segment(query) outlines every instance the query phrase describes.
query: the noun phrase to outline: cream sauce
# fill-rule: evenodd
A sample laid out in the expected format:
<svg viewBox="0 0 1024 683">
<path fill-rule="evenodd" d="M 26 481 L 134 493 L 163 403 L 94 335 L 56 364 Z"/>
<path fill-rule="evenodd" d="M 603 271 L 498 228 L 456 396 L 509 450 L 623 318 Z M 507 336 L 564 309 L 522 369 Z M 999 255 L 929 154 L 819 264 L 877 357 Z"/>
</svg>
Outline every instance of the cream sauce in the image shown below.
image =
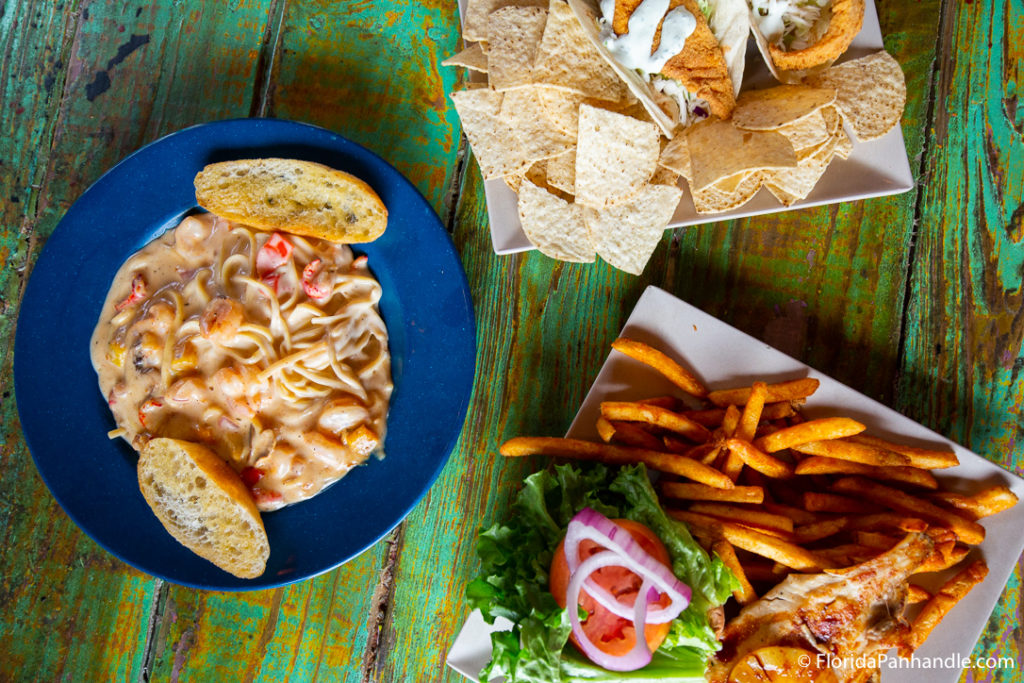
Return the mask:
<svg viewBox="0 0 1024 683">
<path fill-rule="evenodd" d="M 638 70 L 646 77 L 659 73 L 670 59 L 682 50 L 687 39 L 696 28 L 696 18 L 682 6 L 669 10 L 670 0 L 644 0 L 629 17 L 627 24 L 628 32 L 617 36 L 612 28 L 615 0 L 601 0 L 600 5 L 602 13 L 602 40 L 614 58 L 626 68 Z M 661 31 L 660 42 L 656 50 L 653 45 L 660 25 Z"/>
<path fill-rule="evenodd" d="M 272 510 L 313 497 L 373 453 L 381 457 L 392 385 L 386 328 L 376 308 L 382 291 L 362 258 L 356 260 L 348 246 L 294 236 L 258 232 L 207 213 L 188 218 L 129 258 L 116 274 L 91 341 L 91 359 L 121 435 L 138 450 L 152 437 L 162 436 L 200 442 L 215 451 L 243 476 L 260 510 Z"/>
</svg>

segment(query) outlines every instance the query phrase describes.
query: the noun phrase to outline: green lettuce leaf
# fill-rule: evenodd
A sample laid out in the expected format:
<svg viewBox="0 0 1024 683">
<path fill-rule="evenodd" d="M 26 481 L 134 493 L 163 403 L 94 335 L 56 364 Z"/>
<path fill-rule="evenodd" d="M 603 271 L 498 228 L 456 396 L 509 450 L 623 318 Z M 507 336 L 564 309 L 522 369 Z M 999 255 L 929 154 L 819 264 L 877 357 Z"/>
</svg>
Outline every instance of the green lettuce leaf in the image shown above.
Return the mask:
<svg viewBox="0 0 1024 683">
<path fill-rule="evenodd" d="M 707 617 L 708 609 L 722 605 L 739 583 L 717 556 L 711 558 L 693 539 L 684 524 L 668 516 L 662 509 L 643 465 L 614 469 L 598 464 L 587 467 L 564 465 L 530 475 L 517 496 L 510 519 L 479 532 L 477 552 L 481 562 L 481 573 L 467 585 L 466 594 L 470 606 L 480 610 L 488 624 L 501 615 L 514 623 L 511 631 L 492 633 L 492 660 L 481 673 L 481 681 L 503 675 L 508 683 L 543 683 L 626 680 L 632 681 L 681 680 L 702 680 L 706 662 L 719 646 Z M 627 518 L 647 526 L 655 532 L 668 549 L 674 573 L 693 590 L 692 602 L 671 625 L 669 634 L 648 665 L 635 672 L 609 672 L 593 664 L 567 644 L 571 629 L 566 610 L 559 608 L 549 590 L 549 569 L 554 551 L 573 515 L 588 506 L 611 518 Z"/>
</svg>

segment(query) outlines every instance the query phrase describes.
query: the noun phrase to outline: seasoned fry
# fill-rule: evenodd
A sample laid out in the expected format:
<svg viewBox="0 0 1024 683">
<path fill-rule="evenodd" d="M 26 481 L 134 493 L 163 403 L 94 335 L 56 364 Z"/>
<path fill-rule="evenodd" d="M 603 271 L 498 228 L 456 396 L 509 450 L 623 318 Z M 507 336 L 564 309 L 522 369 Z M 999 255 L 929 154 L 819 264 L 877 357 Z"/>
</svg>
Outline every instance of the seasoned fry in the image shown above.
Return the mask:
<svg viewBox="0 0 1024 683">
<path fill-rule="evenodd" d="M 932 598 L 932 594 L 922 587 L 915 584 L 908 584 L 907 599 L 907 604 L 914 604 L 924 602 Z"/>
<path fill-rule="evenodd" d="M 880 511 L 878 507 L 855 499 L 828 493 L 814 492 L 803 492 L 803 504 L 805 509 L 812 512 L 825 512 L 843 514 L 869 514 Z"/>
<path fill-rule="evenodd" d="M 745 405 L 738 425 L 735 432 L 737 438 L 750 442 L 755 438 L 758 425 L 761 419 L 767 393 L 767 385 L 763 382 L 754 382 L 751 387 L 751 392 Z"/>
<path fill-rule="evenodd" d="M 854 531 L 853 536 L 856 543 L 869 547 L 877 549 L 883 552 L 892 548 L 900 541 L 900 539 L 881 533 L 869 531 Z"/>
<path fill-rule="evenodd" d="M 762 450 L 769 453 L 811 442 L 840 438 L 860 433 L 865 429 L 865 425 L 849 418 L 839 417 L 833 417 L 807 421 L 778 431 L 760 438 L 754 443 Z"/>
<path fill-rule="evenodd" d="M 750 486 L 735 486 L 731 489 L 721 489 L 700 484 L 677 482 L 666 482 L 660 486 L 662 494 L 668 497 L 685 500 L 698 500 L 731 503 L 761 504 L 764 498 L 763 488 Z"/>
<path fill-rule="evenodd" d="M 833 547 L 815 550 L 815 552 L 821 557 L 837 566 L 843 567 L 850 566 L 866 561 L 879 554 L 877 550 L 855 543 L 849 543 Z"/>
<path fill-rule="evenodd" d="M 909 533 L 914 532 L 925 532 L 929 525 L 922 519 L 907 517 L 893 513 L 882 512 L 850 517 L 848 527 L 849 529 L 868 530 L 897 530 Z"/>
<path fill-rule="evenodd" d="M 679 400 L 672 396 L 659 396 L 640 400 L 639 403 L 656 406 L 677 412 L 680 402 Z"/>
<path fill-rule="evenodd" d="M 740 588 L 732 592 L 739 604 L 746 605 L 757 600 L 757 595 L 746 576 L 733 547 L 729 542 L 723 539 L 714 543 L 712 547 L 726 565 L 734 574 L 740 584 Z"/>
<path fill-rule="evenodd" d="M 833 486 L 833 490 L 843 493 L 853 494 L 898 512 L 921 518 L 926 521 L 948 527 L 954 531 L 959 539 L 970 544 L 980 544 L 985 538 L 985 528 L 973 521 L 921 499 L 907 494 L 902 491 L 858 477 L 849 477 L 838 480 Z"/>
<path fill-rule="evenodd" d="M 602 402 L 600 407 L 602 417 L 610 421 L 620 421 L 639 422 L 663 428 L 681 434 L 698 443 L 706 442 L 711 438 L 711 434 L 706 428 L 678 413 L 657 406 L 633 402 L 615 401 Z"/>
<path fill-rule="evenodd" d="M 819 521 L 818 517 L 813 513 L 799 508 L 776 503 L 767 502 L 762 506 L 768 511 L 777 514 L 781 514 L 786 516 L 793 520 L 796 525 L 808 525 Z"/>
<path fill-rule="evenodd" d="M 796 542 L 800 544 L 808 544 L 834 535 L 844 530 L 848 523 L 848 518 L 844 517 L 823 520 L 801 526 L 795 529 L 794 537 Z"/>
<path fill-rule="evenodd" d="M 851 438 L 826 441 L 813 441 L 791 447 L 800 453 L 849 461 L 874 466 L 909 466 L 911 461 L 908 456 L 871 445 L 855 442 Z"/>
<path fill-rule="evenodd" d="M 813 571 L 832 567 L 831 563 L 812 552 L 784 540 L 748 528 L 741 525 L 722 521 L 710 516 L 678 510 L 668 510 L 670 515 L 690 525 L 700 527 L 727 540 L 734 546 L 776 561 L 788 567 L 801 571 Z"/>
<path fill-rule="evenodd" d="M 693 460 L 675 454 L 557 437 L 514 437 L 500 446 L 500 454 L 507 457 L 516 457 L 532 455 L 542 455 L 601 461 L 607 464 L 622 465 L 642 462 L 649 468 L 681 476 L 717 488 L 730 489 L 734 487 L 733 482 L 720 472 Z"/>
<path fill-rule="evenodd" d="M 689 511 L 709 515 L 725 521 L 734 522 L 739 524 L 787 533 L 792 533 L 794 529 L 793 521 L 787 517 L 758 510 L 743 508 L 732 505 L 716 502 L 696 502 L 689 507 Z"/>
<path fill-rule="evenodd" d="M 686 410 L 680 412 L 685 416 L 709 428 L 719 427 L 722 423 L 726 412 L 726 408 L 705 408 L 707 409 Z M 802 401 L 785 401 L 774 403 L 765 403 L 761 415 L 762 420 L 770 421 L 788 418 L 796 414 L 795 404 Z"/>
<path fill-rule="evenodd" d="M 612 440 L 623 445 L 631 446 L 653 450 L 662 450 L 664 442 L 656 436 L 636 424 L 618 420 L 608 422 L 613 429 L 612 436 Z"/>
<path fill-rule="evenodd" d="M 725 441 L 734 435 L 739 428 L 742 415 L 736 406 L 731 405 L 726 408 L 721 427 L 715 433 L 716 440 Z M 738 479 L 744 464 L 741 455 L 726 446 L 726 455 L 721 469 L 734 482 Z"/>
<path fill-rule="evenodd" d="M 777 478 L 788 478 L 794 475 L 793 467 L 787 463 L 763 452 L 749 442 L 738 438 L 731 438 L 726 443 L 730 453 L 735 453 L 746 465 L 768 477 Z"/>
<path fill-rule="evenodd" d="M 644 343 L 626 338 L 619 338 L 612 343 L 612 348 L 624 354 L 657 370 L 671 382 L 687 393 L 699 398 L 707 396 L 707 390 L 693 374 L 663 353 Z"/>
<path fill-rule="evenodd" d="M 919 448 L 902 444 L 893 443 L 873 436 L 859 434 L 849 439 L 856 443 L 890 451 L 906 456 L 909 460 L 908 465 L 923 469 L 940 469 L 953 467 L 959 464 L 959 460 L 954 452 Z"/>
<path fill-rule="evenodd" d="M 981 582 L 988 575 L 988 568 L 983 560 L 976 560 L 958 573 L 943 585 L 938 591 L 923 607 L 911 626 L 911 630 L 904 645 L 899 650 L 901 656 L 907 657 L 924 642 L 932 631 L 958 602 L 964 598 L 974 586 Z"/>
<path fill-rule="evenodd" d="M 918 573 L 927 573 L 943 571 L 954 566 L 964 559 L 971 549 L 963 544 L 959 544 L 954 541 L 948 541 L 941 543 L 937 543 L 934 551 L 918 569 Z"/>
<path fill-rule="evenodd" d="M 773 403 L 805 399 L 814 393 L 820 384 L 819 380 L 811 378 L 804 378 L 767 385 L 766 390 L 765 403 Z M 729 405 L 745 405 L 749 399 L 752 388 L 747 387 L 733 389 L 713 391 L 707 394 L 707 398 L 715 405 L 723 407 Z"/>
<path fill-rule="evenodd" d="M 1010 508 L 1018 502 L 1018 497 L 1008 488 L 1004 486 L 993 486 L 971 496 L 949 492 L 938 492 L 930 495 L 929 498 L 936 501 L 956 508 L 961 513 L 975 521 Z"/>
<path fill-rule="evenodd" d="M 615 429 L 611 422 L 600 416 L 596 421 L 595 425 L 601 440 L 607 443 L 611 442 L 615 433 Z"/>
<path fill-rule="evenodd" d="M 844 474 L 862 475 L 869 478 L 902 482 L 923 488 L 934 490 L 938 488 L 938 484 L 933 475 L 928 471 L 911 467 L 879 467 L 846 460 L 817 456 L 813 456 L 804 459 L 795 466 L 795 473 L 799 475 Z"/>
</svg>

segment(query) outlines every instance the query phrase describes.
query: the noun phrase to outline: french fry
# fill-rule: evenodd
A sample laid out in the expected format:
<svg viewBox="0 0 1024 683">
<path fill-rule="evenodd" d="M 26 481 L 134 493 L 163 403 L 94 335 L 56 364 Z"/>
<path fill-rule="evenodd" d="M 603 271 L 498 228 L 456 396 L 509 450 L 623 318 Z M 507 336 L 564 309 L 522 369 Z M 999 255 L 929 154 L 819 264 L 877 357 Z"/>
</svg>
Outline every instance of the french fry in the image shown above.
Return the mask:
<svg viewBox="0 0 1024 683">
<path fill-rule="evenodd" d="M 608 421 L 613 430 L 612 435 L 612 440 L 623 445 L 649 449 L 650 450 L 661 450 L 665 443 L 656 436 L 636 424 L 622 421 Z"/>
<path fill-rule="evenodd" d="M 855 442 L 850 439 L 837 439 L 825 441 L 812 441 L 790 447 L 794 450 L 807 455 L 819 456 L 859 463 L 872 466 L 909 466 L 911 461 L 908 456 L 871 445 Z"/>
<path fill-rule="evenodd" d="M 763 382 L 754 382 L 751 387 L 751 391 L 735 431 L 735 437 L 750 442 L 755 438 L 758 425 L 761 419 L 767 393 L 767 385 Z"/>
<path fill-rule="evenodd" d="M 761 583 L 777 583 L 785 578 L 791 571 L 789 568 L 774 562 L 754 561 L 743 561 L 742 565 L 748 580 Z M 781 567 L 782 571 L 777 570 Z"/>
<path fill-rule="evenodd" d="M 696 502 L 689 507 L 688 511 L 709 515 L 725 521 L 738 523 L 745 526 L 756 527 L 760 530 L 765 529 L 791 534 L 795 528 L 790 518 L 755 509 L 744 508 L 718 502 Z"/>
<path fill-rule="evenodd" d="M 813 571 L 832 567 L 831 563 L 812 552 L 786 541 L 737 524 L 722 521 L 710 516 L 678 510 L 667 510 L 670 515 L 690 525 L 700 527 L 728 541 L 734 546 L 773 560 L 799 571 Z"/>
<path fill-rule="evenodd" d="M 816 456 L 811 456 L 800 461 L 795 468 L 795 473 L 799 475 L 846 474 L 865 476 L 869 478 L 901 482 L 927 489 L 934 490 L 938 488 L 938 484 L 933 475 L 926 470 L 910 467 L 898 467 L 874 466 L 846 460 Z"/>
<path fill-rule="evenodd" d="M 803 504 L 805 509 L 812 512 L 824 512 L 842 514 L 868 514 L 879 512 L 880 508 L 872 504 L 851 498 L 828 493 L 816 492 L 803 492 Z"/>
<path fill-rule="evenodd" d="M 897 453 L 907 457 L 911 466 L 926 469 L 940 469 L 952 467 L 960 464 L 955 452 L 949 451 L 926 449 L 890 442 L 873 436 L 860 434 L 850 438 L 853 442 Z"/>
<path fill-rule="evenodd" d="M 719 427 L 722 423 L 725 415 L 725 408 L 716 408 L 718 407 L 680 411 L 683 415 L 709 428 Z M 770 421 L 788 418 L 796 414 L 795 404 L 803 401 L 783 401 L 774 403 L 765 403 L 761 415 L 761 419 Z"/>
<path fill-rule="evenodd" d="M 1004 486 L 995 486 L 983 490 L 973 495 L 966 495 L 949 492 L 939 492 L 929 495 L 930 499 L 955 508 L 965 516 L 969 517 L 975 521 L 1010 508 L 1018 502 L 1018 497 L 1008 488 Z"/>
<path fill-rule="evenodd" d="M 794 540 L 800 544 L 808 544 L 834 535 L 844 530 L 848 523 L 848 518 L 844 517 L 835 518 L 818 521 L 809 524 L 803 525 L 795 529 L 794 536 Z"/>
<path fill-rule="evenodd" d="M 917 573 L 929 573 L 943 571 L 954 566 L 964 559 L 971 549 L 968 546 L 951 541 L 945 541 L 947 542 L 937 543 L 933 552 L 917 569 Z"/>
<path fill-rule="evenodd" d="M 596 421 L 595 425 L 599 436 L 604 442 L 609 443 L 612 441 L 615 433 L 615 427 L 608 420 L 603 417 L 599 417 Z"/>
<path fill-rule="evenodd" d="M 724 441 L 733 436 L 739 427 L 742 414 L 736 406 L 730 405 L 725 410 L 725 414 L 721 427 L 715 433 L 715 438 Z M 735 482 L 743 468 L 743 460 L 739 454 L 726 447 L 726 455 L 721 470 Z"/>
<path fill-rule="evenodd" d="M 642 342 L 625 338 L 619 338 L 612 343 L 612 348 L 642 363 L 654 368 L 674 384 L 687 393 L 699 398 L 707 396 L 707 390 L 692 373 L 660 351 Z"/>
<path fill-rule="evenodd" d="M 698 443 L 707 442 L 711 437 L 711 433 L 703 426 L 678 413 L 657 406 L 633 402 L 615 401 L 601 402 L 601 416 L 610 421 L 620 421 L 639 422 L 663 428 L 681 434 Z"/>
<path fill-rule="evenodd" d="M 736 438 L 731 438 L 726 443 L 730 453 L 735 453 L 742 461 L 746 465 L 768 477 L 777 478 L 788 478 L 793 476 L 794 472 L 792 466 L 785 462 L 763 452 L 750 442 Z"/>
<path fill-rule="evenodd" d="M 677 411 L 680 404 L 679 400 L 672 396 L 659 396 L 643 399 L 637 402 L 648 405 L 652 405 L 664 408 L 668 410 Z"/>
<path fill-rule="evenodd" d="M 761 450 L 770 453 L 810 442 L 835 439 L 849 436 L 860 433 L 865 429 L 865 425 L 849 418 L 839 417 L 833 417 L 807 421 L 759 438 L 755 443 Z"/>
<path fill-rule="evenodd" d="M 983 560 L 976 560 L 955 575 L 940 588 L 931 599 L 927 601 L 911 625 L 911 630 L 904 645 L 900 649 L 900 655 L 909 658 L 910 654 L 925 641 L 931 632 L 958 602 L 964 598 L 974 586 L 984 580 L 988 573 L 988 568 Z"/>
<path fill-rule="evenodd" d="M 740 605 L 747 605 L 757 600 L 757 595 L 746 576 L 733 547 L 729 542 L 723 539 L 713 544 L 713 549 L 732 572 L 737 579 L 740 585 L 739 589 L 733 591 L 733 595 Z"/>
<path fill-rule="evenodd" d="M 733 482 L 720 472 L 691 459 L 669 453 L 556 437 L 516 437 L 505 442 L 500 448 L 501 455 L 508 457 L 519 457 L 533 455 L 542 455 L 571 458 L 581 460 L 596 460 L 607 464 L 624 465 L 642 462 L 651 469 L 674 474 L 718 488 L 730 489 L 734 487 Z"/>
<path fill-rule="evenodd" d="M 673 498 L 684 500 L 694 500 L 730 503 L 738 503 L 759 504 L 763 501 L 764 493 L 762 488 L 749 486 L 735 486 L 730 489 L 715 488 L 702 484 L 678 482 L 666 482 L 659 487 L 663 495 Z"/>
<path fill-rule="evenodd" d="M 921 586 L 914 584 L 908 584 L 906 600 L 908 604 L 916 604 L 932 599 L 932 594 Z"/>
<path fill-rule="evenodd" d="M 871 559 L 879 554 L 877 550 L 855 543 L 850 543 L 832 547 L 814 550 L 816 554 L 838 567 L 846 567 L 861 563 Z"/>
<path fill-rule="evenodd" d="M 849 477 L 838 480 L 833 486 L 834 491 L 853 494 L 893 510 L 920 518 L 926 521 L 952 529 L 959 539 L 970 544 L 980 544 L 985 538 L 985 528 L 975 522 L 929 502 L 882 484 L 858 477 Z"/>
<path fill-rule="evenodd" d="M 901 515 L 894 513 L 883 512 L 849 517 L 848 529 L 867 530 L 896 530 L 906 532 L 924 532 L 928 527 L 928 523 L 921 519 Z"/>
<path fill-rule="evenodd" d="M 864 546 L 874 548 L 883 552 L 890 549 L 899 543 L 900 539 L 884 534 L 877 532 L 859 530 L 852 533 L 852 536 L 855 542 Z"/>
<path fill-rule="evenodd" d="M 773 403 L 805 399 L 816 391 L 821 382 L 810 377 L 773 384 L 768 384 L 766 390 L 765 403 Z M 707 394 L 707 398 L 715 405 L 723 407 L 727 405 L 743 405 L 748 401 L 751 391 L 751 386 L 733 389 L 713 391 Z"/>
<path fill-rule="evenodd" d="M 791 519 L 798 525 L 810 525 L 820 520 L 815 514 L 799 508 L 777 503 L 766 502 L 763 506 L 767 511 L 777 514 L 785 515 Z"/>
</svg>

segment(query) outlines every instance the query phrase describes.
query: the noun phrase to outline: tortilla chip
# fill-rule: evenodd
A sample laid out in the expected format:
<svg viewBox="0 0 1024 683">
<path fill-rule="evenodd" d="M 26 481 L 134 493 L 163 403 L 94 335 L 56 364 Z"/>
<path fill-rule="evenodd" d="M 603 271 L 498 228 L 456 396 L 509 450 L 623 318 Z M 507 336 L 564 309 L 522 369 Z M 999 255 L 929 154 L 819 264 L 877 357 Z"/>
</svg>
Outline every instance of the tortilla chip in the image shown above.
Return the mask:
<svg viewBox="0 0 1024 683">
<path fill-rule="evenodd" d="M 534 164 L 522 175 L 505 176 L 503 179 L 509 188 L 518 193 L 524 179 L 528 180 L 539 187 L 543 187 L 547 184 L 546 163 L 542 161 Z"/>
<path fill-rule="evenodd" d="M 672 170 L 688 180 L 692 180 L 692 169 L 690 153 L 686 135 L 678 135 L 672 139 L 662 151 L 659 160 L 659 166 Z"/>
<path fill-rule="evenodd" d="M 548 184 L 571 195 L 575 195 L 575 171 L 576 155 L 575 146 L 564 153 L 546 160 L 546 172 Z"/>
<path fill-rule="evenodd" d="M 633 118 L 583 104 L 580 108 L 580 113 L 575 172 L 576 201 L 594 208 L 600 208 L 614 204 L 630 196 L 648 181 L 656 167 L 660 149 L 658 129 L 652 124 L 639 121 Z"/>
<path fill-rule="evenodd" d="M 450 95 L 460 118 L 462 126 L 485 180 L 511 175 L 524 174 L 532 163 L 516 142 L 513 130 L 499 118 L 503 94 L 486 88 L 462 90 Z"/>
<path fill-rule="evenodd" d="M 691 188 L 697 191 L 707 188 L 719 180 L 745 171 L 770 170 L 797 166 L 797 159 L 791 143 L 786 137 L 775 131 L 754 131 L 738 129 L 730 123 L 712 119 L 693 125 L 686 133 L 693 172 Z"/>
<path fill-rule="evenodd" d="M 533 76 L 535 82 L 555 86 L 597 99 L 615 101 L 623 100 L 627 89 L 616 73 L 602 57 L 585 33 L 583 27 L 567 4 L 562 0 L 550 0 L 547 25 L 535 60 Z"/>
<path fill-rule="evenodd" d="M 525 158 L 535 162 L 562 154 L 575 144 L 575 137 L 562 131 L 547 117 L 546 112 L 537 96 L 536 87 L 531 86 L 506 91 L 501 105 L 500 114 L 501 121 L 510 127 Z"/>
<path fill-rule="evenodd" d="M 836 138 L 831 138 L 819 146 L 814 153 L 800 160 L 796 168 L 786 169 L 773 172 L 769 177 L 765 179 L 765 184 L 772 193 L 783 205 L 788 206 L 807 197 L 823 175 L 832 159 L 836 143 Z"/>
<path fill-rule="evenodd" d="M 531 83 L 534 61 L 547 19 L 547 13 L 543 8 L 510 6 L 499 9 L 488 16 L 488 78 L 492 88 L 501 91 Z"/>
<path fill-rule="evenodd" d="M 536 95 L 547 117 L 555 127 L 574 138 L 577 134 L 579 107 L 587 98 L 577 93 L 555 87 L 543 85 L 534 85 Z"/>
<path fill-rule="evenodd" d="M 559 260 L 574 262 L 594 262 L 595 250 L 583 217 L 582 207 L 559 198 L 527 180 L 523 180 L 519 190 L 518 211 L 523 230 L 530 241 L 541 253 Z"/>
<path fill-rule="evenodd" d="M 681 176 L 680 174 L 672 170 L 659 165 L 656 169 L 649 182 L 653 185 L 661 185 L 678 186 L 679 180 Z"/>
<path fill-rule="evenodd" d="M 853 150 L 853 143 L 851 139 L 844 130 L 840 129 L 836 136 L 836 146 L 834 150 L 834 155 L 844 159 L 848 159 Z"/>
<path fill-rule="evenodd" d="M 549 0 L 467 0 L 463 18 L 462 35 L 464 41 L 487 41 L 488 16 L 497 9 L 509 6 L 532 6 L 546 8 Z"/>
<path fill-rule="evenodd" d="M 698 214 L 710 214 L 733 210 L 749 202 L 761 188 L 766 171 L 754 171 L 752 172 L 743 172 L 724 178 L 702 190 L 696 191 L 691 190 L 691 197 Z"/>
<path fill-rule="evenodd" d="M 441 62 L 442 66 L 459 66 L 474 71 L 483 73 L 487 73 L 487 57 L 482 48 L 481 43 L 474 43 L 467 48 Z"/>
<path fill-rule="evenodd" d="M 836 97 L 835 89 L 829 88 L 816 88 L 800 85 L 782 85 L 767 89 L 748 91 L 741 94 L 733 113 L 732 120 L 735 126 L 749 130 L 774 130 L 797 121 L 816 112 L 835 101 Z"/>
<path fill-rule="evenodd" d="M 635 275 L 640 275 L 654 250 L 660 241 L 683 193 L 679 188 L 666 185 L 645 185 L 627 202 L 601 210 L 589 208 L 584 210 L 584 217 L 598 256 L 616 268 Z"/>
<path fill-rule="evenodd" d="M 825 119 L 819 110 L 781 127 L 776 131 L 787 137 L 797 153 L 803 150 L 819 145 L 830 137 L 829 131 Z"/>
<path fill-rule="evenodd" d="M 904 74 L 899 64 L 893 57 L 883 50 L 863 58 L 833 66 L 809 80 L 817 86 L 834 88 L 837 92 L 836 105 L 858 140 L 863 141 L 873 140 L 883 136 L 900 123 L 906 100 L 906 90 Z"/>
</svg>

